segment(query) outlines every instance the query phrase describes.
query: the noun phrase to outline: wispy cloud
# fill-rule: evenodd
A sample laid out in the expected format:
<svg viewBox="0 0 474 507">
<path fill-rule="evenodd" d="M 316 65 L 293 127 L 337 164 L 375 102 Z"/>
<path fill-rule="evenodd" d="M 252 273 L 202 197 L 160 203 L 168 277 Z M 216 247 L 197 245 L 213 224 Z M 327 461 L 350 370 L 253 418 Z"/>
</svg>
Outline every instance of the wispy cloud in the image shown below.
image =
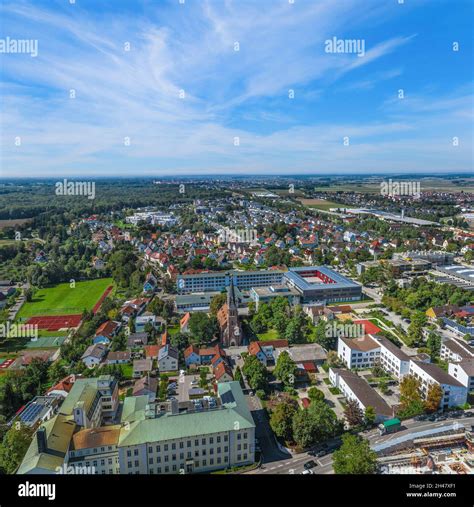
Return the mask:
<svg viewBox="0 0 474 507">
<path fill-rule="evenodd" d="M 443 126 L 446 118 L 464 128 L 467 119 L 459 114 L 459 96 L 445 96 L 445 107 L 434 106 L 434 100 L 408 99 L 403 110 L 385 98 L 378 120 L 359 118 L 336 119 L 322 106 L 327 93 L 338 93 L 335 84 L 344 79 L 341 89 L 372 89 L 379 83 L 401 76 L 401 67 L 381 70 L 370 65 L 388 58 L 412 42 L 414 35 L 386 36 L 367 44 L 364 58 L 349 55 L 329 55 L 324 52 L 325 39 L 354 31 L 365 34 L 364 26 L 380 19 L 382 9 L 376 0 L 333 0 L 285 2 L 213 0 L 198 1 L 188 0 L 182 6 L 175 1 L 155 6 L 149 3 L 145 14 L 132 15 L 112 9 L 100 15 L 79 5 L 36 6 L 33 2 L 8 2 L 0 8 L 13 33 L 40 40 L 38 58 L 4 54 L 1 90 L 4 105 L 2 119 L 2 165 L 7 175 L 58 175 L 73 173 L 133 174 L 137 172 L 216 171 L 226 170 L 263 171 L 338 169 L 382 169 L 404 164 L 403 145 L 416 161 L 416 149 L 432 151 L 435 164 L 444 159 L 440 139 L 450 132 L 433 131 L 433 125 L 422 126 L 428 116 Z M 470 158 L 464 147 L 452 156 L 450 167 L 466 164 Z M 341 144 L 344 135 L 354 140 L 349 149 Z M 289 89 L 296 92 L 294 100 L 289 97 Z M 361 75 L 367 67 L 371 74 Z M 352 85 L 346 82 L 354 74 Z M 22 145 L 14 145 L 19 136 Z M 234 146 L 236 136 L 241 142 Z"/>
</svg>

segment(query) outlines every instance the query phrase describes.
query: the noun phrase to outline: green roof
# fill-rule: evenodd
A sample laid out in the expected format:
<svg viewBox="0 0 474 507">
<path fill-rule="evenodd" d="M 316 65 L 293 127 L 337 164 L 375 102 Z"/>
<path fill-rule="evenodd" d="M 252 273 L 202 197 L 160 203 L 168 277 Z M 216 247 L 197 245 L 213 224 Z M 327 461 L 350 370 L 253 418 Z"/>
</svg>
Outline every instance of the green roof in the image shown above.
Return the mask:
<svg viewBox="0 0 474 507">
<path fill-rule="evenodd" d="M 402 424 L 401 423 L 401 421 L 399 419 L 396 418 L 392 419 L 391 419 L 384 422 L 383 424 L 385 427 L 389 427 Z"/>
<path fill-rule="evenodd" d="M 36 434 L 34 436 L 17 473 L 20 474 L 25 474 L 34 469 L 39 468 L 54 472 L 57 467 L 62 465 L 74 431 L 76 426 L 73 420 L 67 416 L 60 414 L 41 424 L 46 430 L 46 437 L 49 451 L 53 451 L 56 454 L 44 453 L 39 453 Z"/>
<path fill-rule="evenodd" d="M 122 428 L 119 441 L 119 446 L 131 446 L 150 442 L 163 441 L 229 431 L 239 429 L 254 428 L 255 425 L 246 401 L 238 382 L 218 383 L 218 392 L 223 404 L 220 408 L 187 413 L 173 414 L 169 413 L 155 418 L 136 420 L 129 425 Z"/>
<path fill-rule="evenodd" d="M 127 397 L 124 399 L 122 413 L 121 418 L 121 422 L 130 422 L 145 419 L 145 410 L 146 406 L 149 402 L 149 398 L 148 395 L 137 396 Z"/>
</svg>

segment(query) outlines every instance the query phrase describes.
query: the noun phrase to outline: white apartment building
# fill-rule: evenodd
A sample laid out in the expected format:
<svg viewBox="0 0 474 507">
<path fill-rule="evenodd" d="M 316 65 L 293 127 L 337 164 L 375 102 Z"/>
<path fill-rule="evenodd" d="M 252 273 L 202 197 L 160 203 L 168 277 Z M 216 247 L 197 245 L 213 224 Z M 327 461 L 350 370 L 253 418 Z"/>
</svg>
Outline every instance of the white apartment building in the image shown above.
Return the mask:
<svg viewBox="0 0 474 507">
<path fill-rule="evenodd" d="M 465 358 L 470 358 L 474 357 L 474 349 L 466 343 L 459 340 L 453 340 L 447 340 L 441 343 L 440 354 L 441 359 L 447 362 L 458 362 Z"/>
<path fill-rule="evenodd" d="M 457 380 L 464 386 L 467 388 L 468 392 L 474 392 L 474 358 L 466 358 L 457 363 L 450 363 L 448 369 L 449 374 Z"/>
<path fill-rule="evenodd" d="M 399 381 L 404 375 L 408 374 L 410 365 L 410 357 L 406 354 L 398 347 L 388 339 L 380 335 L 375 335 L 374 338 L 380 345 L 380 351 L 379 362 L 381 367 L 387 372 L 393 374 Z"/>
<path fill-rule="evenodd" d="M 355 400 L 358 404 L 363 413 L 369 405 L 375 410 L 376 416 L 376 422 L 380 422 L 388 419 L 393 416 L 393 412 L 391 408 L 379 394 L 361 377 L 354 372 L 348 370 L 335 368 L 330 368 L 329 373 L 329 378 L 333 386 L 338 388 L 347 400 Z"/>
<path fill-rule="evenodd" d="M 434 364 L 411 360 L 409 373 L 418 378 L 421 382 L 421 390 L 424 398 L 426 398 L 428 388 L 431 383 L 435 383 L 440 385 L 445 393 L 440 403 L 440 408 L 444 409 L 450 407 L 454 407 L 464 405 L 467 399 L 467 387 Z"/>
<path fill-rule="evenodd" d="M 338 356 L 346 366 L 348 369 L 357 368 L 363 368 L 372 367 L 379 359 L 381 347 L 379 343 L 370 335 L 364 335 L 363 337 L 350 339 L 351 338 L 338 338 Z"/>
</svg>

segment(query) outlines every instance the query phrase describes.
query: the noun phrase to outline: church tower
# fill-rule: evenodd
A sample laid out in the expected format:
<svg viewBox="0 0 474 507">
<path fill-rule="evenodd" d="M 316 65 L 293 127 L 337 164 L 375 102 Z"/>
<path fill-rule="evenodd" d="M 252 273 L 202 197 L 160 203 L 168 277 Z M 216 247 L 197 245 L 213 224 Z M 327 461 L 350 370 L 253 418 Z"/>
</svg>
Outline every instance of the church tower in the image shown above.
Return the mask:
<svg viewBox="0 0 474 507">
<path fill-rule="evenodd" d="M 238 301 L 235 292 L 235 288 L 231 279 L 230 285 L 227 290 L 227 301 L 219 311 L 217 316 L 220 328 L 221 344 L 226 347 L 231 346 L 238 346 L 242 345 L 243 339 L 243 334 L 238 315 Z"/>
</svg>

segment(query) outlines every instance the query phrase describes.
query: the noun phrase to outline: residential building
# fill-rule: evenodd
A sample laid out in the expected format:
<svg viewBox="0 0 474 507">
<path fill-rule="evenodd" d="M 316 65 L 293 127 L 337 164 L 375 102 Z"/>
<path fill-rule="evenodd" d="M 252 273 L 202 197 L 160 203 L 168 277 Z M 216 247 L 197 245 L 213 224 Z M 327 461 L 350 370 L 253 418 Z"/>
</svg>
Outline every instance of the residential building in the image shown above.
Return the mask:
<svg viewBox="0 0 474 507">
<path fill-rule="evenodd" d="M 454 378 L 460 382 L 463 386 L 467 388 L 468 392 L 470 393 L 474 392 L 474 358 L 463 358 L 460 362 L 456 363 L 450 363 L 448 369 L 448 373 Z"/>
<path fill-rule="evenodd" d="M 152 359 L 148 358 L 149 359 L 138 359 L 133 361 L 133 375 L 132 373 L 133 378 L 140 378 L 144 375 L 149 374 L 152 370 L 153 364 Z"/>
<path fill-rule="evenodd" d="M 346 366 L 348 369 L 357 368 L 368 368 L 373 366 L 379 360 L 381 347 L 379 342 L 374 339 L 371 335 L 365 335 L 359 338 L 348 338 L 338 337 L 338 356 Z"/>
<path fill-rule="evenodd" d="M 405 375 L 409 373 L 410 365 L 410 357 L 392 342 L 383 336 L 381 335 L 373 335 L 373 337 L 380 346 L 379 365 L 387 372 L 393 375 L 400 380 Z"/>
<path fill-rule="evenodd" d="M 88 347 L 84 353 L 81 358 L 84 363 L 87 367 L 91 369 L 99 365 L 102 361 L 107 353 L 108 349 L 104 344 L 100 343 L 96 343 Z"/>
<path fill-rule="evenodd" d="M 330 368 L 329 373 L 329 378 L 333 386 L 338 388 L 347 399 L 356 401 L 363 414 L 369 405 L 375 410 L 376 418 L 376 422 L 380 422 L 389 419 L 393 416 L 393 410 L 379 394 L 361 377 L 354 372 L 348 370 L 335 368 Z"/>
<path fill-rule="evenodd" d="M 411 360 L 409 373 L 419 379 L 421 383 L 421 391 L 424 398 L 426 398 L 429 386 L 433 383 L 440 385 L 444 392 L 439 408 L 444 409 L 450 407 L 455 407 L 465 405 L 467 398 L 467 387 L 436 365 L 431 363 L 427 363 Z"/>
<path fill-rule="evenodd" d="M 465 358 L 470 358 L 474 357 L 474 348 L 459 340 L 446 340 L 441 343 L 440 354 L 441 359 L 447 362 L 459 362 Z"/>
<path fill-rule="evenodd" d="M 160 372 L 178 371 L 178 359 L 179 355 L 178 353 L 178 349 L 168 344 L 161 347 L 159 351 L 158 358 L 158 368 Z"/>
</svg>

